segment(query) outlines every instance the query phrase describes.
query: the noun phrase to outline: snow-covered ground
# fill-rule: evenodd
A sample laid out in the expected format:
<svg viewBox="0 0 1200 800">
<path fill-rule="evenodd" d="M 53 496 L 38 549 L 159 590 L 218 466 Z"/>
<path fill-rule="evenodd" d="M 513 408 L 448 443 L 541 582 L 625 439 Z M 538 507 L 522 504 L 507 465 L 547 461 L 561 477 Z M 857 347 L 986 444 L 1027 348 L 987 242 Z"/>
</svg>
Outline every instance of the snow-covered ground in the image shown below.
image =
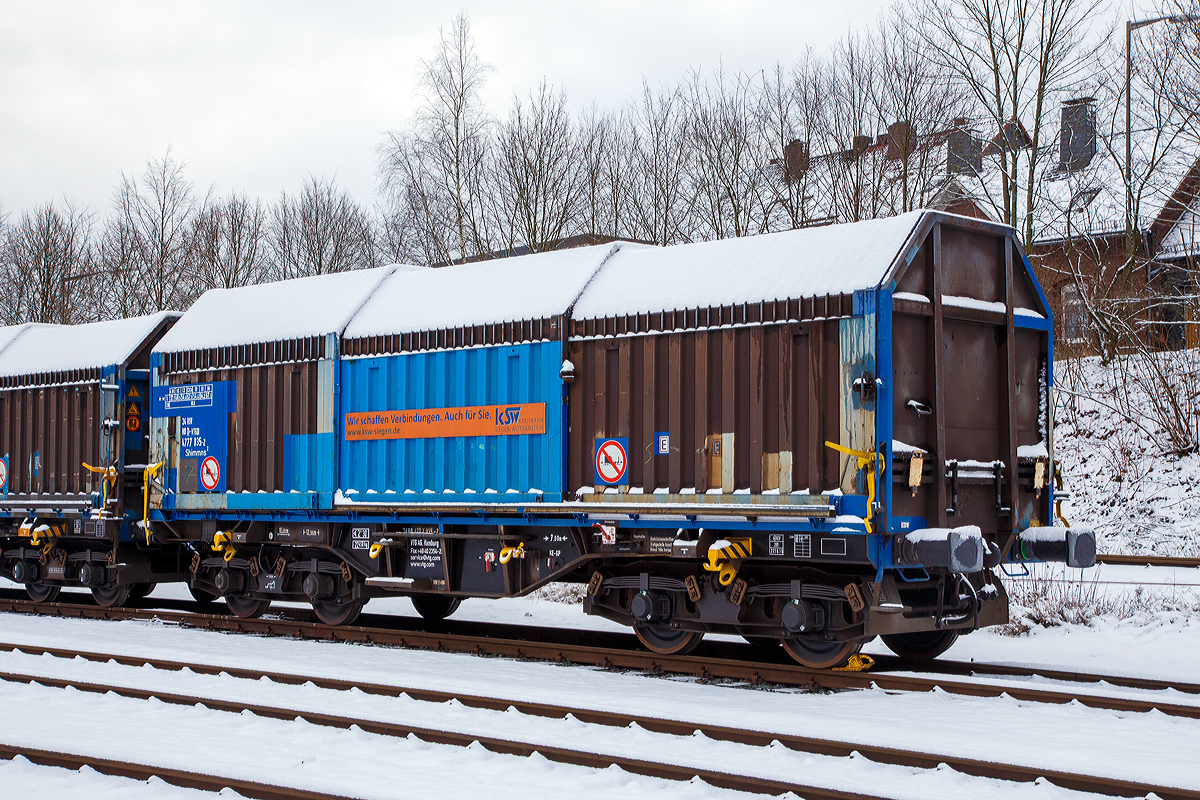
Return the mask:
<svg viewBox="0 0 1200 800">
<path fill-rule="evenodd" d="M 1186 753 L 1200 731 L 1200 720 L 1021 702 L 1007 698 L 971 698 L 940 693 L 894 695 L 879 691 L 815 694 L 775 691 L 497 658 L 213 633 L 145 622 L 104 622 L 4 615 L 0 620 L 1 640 L 181 659 L 565 704 L 918 749 L 1200 789 L 1200 776 L 1190 769 Z M 484 784 L 495 797 L 538 795 L 566 788 L 591 795 L 726 796 L 723 790 L 636 777 L 614 769 L 596 771 L 465 749 L 242 715 L 33 686 L 0 684 L 6 743 L 65 749 L 108 758 L 135 758 L 166 767 L 215 770 L 224 775 L 372 797 L 478 794 Z M 694 737 L 668 737 L 636 729 L 618 729 L 443 704 L 197 674 L 10 653 L 0 654 L 0 669 L 274 704 L 656 759 L 902 797 L 1064 797 L 1073 794 L 1042 785 L 1011 785 L 964 776 L 949 770 L 917 770 L 879 765 L 862 758 L 829 758 L 794 753 L 782 747 L 751 748 Z M 981 632 L 960 640 L 954 656 L 1093 668 L 1117 643 L 1138 643 L 1122 654 L 1123 665 L 1146 675 L 1186 677 L 1183 652 L 1200 652 L 1200 629 L 1166 621 L 1157 629 L 1097 629 L 1090 643 L 1052 631 L 1016 638 Z M 464 603 L 464 617 L 560 623 L 579 608 L 527 600 Z M 35 779 L 39 768 L 19 764 L 6 769 Z M 1170 701 L 1200 704 L 1198 697 L 1168 691 Z M 112 721 L 111 735 L 96 736 L 100 719 Z M 1132 691 L 1100 686 L 1091 691 L 1128 695 Z M 254 750 L 253 760 L 230 756 Z"/>
<path fill-rule="evenodd" d="M 1164 430 L 1170 420 L 1187 418 L 1190 429 L 1200 432 L 1200 417 L 1196 417 L 1200 354 L 1196 350 L 1162 354 L 1159 359 L 1162 371 L 1148 374 L 1144 364 L 1125 361 L 1105 366 L 1096 358 L 1056 362 L 1055 456 L 1061 461 L 1066 484 L 1074 499 L 1063 508 L 1069 523 L 1091 526 L 1097 533 L 1100 552 L 1200 557 L 1200 453 L 1177 455 L 1172 452 L 1172 439 Z"/>
<path fill-rule="evenodd" d="M 947 694 L 893 695 L 879 691 L 817 694 L 759 691 L 731 685 L 463 655 L 221 634 L 141 622 L 107 622 L 0 615 L 0 640 L 303 673 L 615 710 L 919 749 L 1200 789 L 1200 777 L 1188 767 L 1187 744 L 1200 734 L 1200 720 L 1014 701 L 1010 698 L 966 698 Z M 699 783 L 683 784 L 632 775 L 617 769 L 594 770 L 465 749 L 194 708 L 16 684 L 0 684 L 4 742 L 118 758 L 366 797 L 475 796 L 483 785 L 497 798 L 574 790 L 597 796 L 720 797 L 734 794 Z M 712 742 L 702 737 L 671 737 L 461 707 L 235 679 L 15 654 L 0 654 L 0 669 L 275 704 L 653 758 L 907 798 L 935 796 L 1059 798 L 1074 795 L 1049 785 L 996 783 L 955 773 L 887 767 L 861 758 L 840 759 L 797 754 L 778 746 L 763 750 Z M 1136 614 L 1102 614 L 1075 624 L 1031 624 L 1019 636 L 986 629 L 961 638 L 946 658 L 1195 682 L 1200 626 L 1182 604 L 1174 610 L 1155 601 Z M 10 796 L 201 797 L 204 793 L 16 762 L 0 762 L 0 784 Z M 1200 570 L 1102 566 L 1085 572 L 1042 568 L 1033 579 L 1103 599 L 1157 593 L 1193 600 L 1200 589 Z M 465 601 L 455 619 L 613 631 L 622 627 L 583 613 L 578 605 L 533 598 Z M 414 616 L 407 599 L 372 600 L 368 612 Z M 1068 689 L 1113 696 L 1139 696 L 1136 690 L 1074 684 Z M 162 586 L 149 599 L 188 599 L 180 586 Z M 1154 695 L 1171 703 L 1200 704 L 1199 696 L 1168 692 Z M 1041 679 L 995 678 L 1000 685 L 1055 684 Z M 114 735 L 97 736 L 99 719 L 116 720 Z M 228 756 L 255 749 L 252 763 Z M 887 652 L 878 640 L 867 645 L 867 653 Z M 1014 592 L 1029 577 L 1009 580 Z"/>
<path fill-rule="evenodd" d="M 49 800 L 77 800 L 85 797 L 89 800 L 216 800 L 231 800 L 242 796 L 227 789 L 219 794 L 178 787 L 155 778 L 145 782 L 105 775 L 88 768 L 77 771 L 34 764 L 21 757 L 8 761 L 0 760 L 0 785 L 6 798 L 45 798 Z"/>
</svg>

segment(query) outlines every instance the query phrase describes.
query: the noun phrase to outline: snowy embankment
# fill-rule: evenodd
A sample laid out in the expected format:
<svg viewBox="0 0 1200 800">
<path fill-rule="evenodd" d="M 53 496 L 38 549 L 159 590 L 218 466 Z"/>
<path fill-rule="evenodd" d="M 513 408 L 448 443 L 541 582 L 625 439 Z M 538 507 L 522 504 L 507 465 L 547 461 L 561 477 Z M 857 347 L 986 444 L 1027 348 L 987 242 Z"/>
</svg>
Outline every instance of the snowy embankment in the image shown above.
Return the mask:
<svg viewBox="0 0 1200 800">
<path fill-rule="evenodd" d="M 1072 525 L 1088 525 L 1097 532 L 1099 552 L 1200 557 L 1200 453 L 1181 453 L 1185 433 L 1191 429 L 1194 443 L 1200 419 L 1195 416 L 1200 389 L 1200 352 L 1194 351 L 1160 354 L 1150 359 L 1121 359 L 1105 366 L 1097 357 L 1056 362 L 1055 449 L 1072 500 L 1064 505 L 1064 515 Z"/>
</svg>

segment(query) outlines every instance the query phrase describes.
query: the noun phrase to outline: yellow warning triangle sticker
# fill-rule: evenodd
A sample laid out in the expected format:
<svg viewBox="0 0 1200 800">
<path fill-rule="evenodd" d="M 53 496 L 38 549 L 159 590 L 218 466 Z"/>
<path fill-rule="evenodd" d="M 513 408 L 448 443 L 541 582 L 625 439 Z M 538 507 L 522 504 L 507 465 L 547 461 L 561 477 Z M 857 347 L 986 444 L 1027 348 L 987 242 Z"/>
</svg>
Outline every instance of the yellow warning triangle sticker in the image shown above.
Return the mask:
<svg viewBox="0 0 1200 800">
<path fill-rule="evenodd" d="M 140 393 L 138 391 L 136 387 L 131 385 L 129 389 L 128 396 L 130 398 L 136 398 L 140 397 Z"/>
<path fill-rule="evenodd" d="M 140 411 L 137 403 L 130 403 L 128 408 L 127 415 L 140 416 Z"/>
</svg>

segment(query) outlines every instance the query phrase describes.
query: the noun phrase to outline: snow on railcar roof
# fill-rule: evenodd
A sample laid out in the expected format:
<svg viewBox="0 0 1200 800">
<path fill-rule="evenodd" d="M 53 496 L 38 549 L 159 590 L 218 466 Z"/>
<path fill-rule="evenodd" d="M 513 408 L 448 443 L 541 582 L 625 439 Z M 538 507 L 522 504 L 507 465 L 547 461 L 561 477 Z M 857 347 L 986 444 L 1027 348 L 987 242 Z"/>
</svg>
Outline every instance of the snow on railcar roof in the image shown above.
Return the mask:
<svg viewBox="0 0 1200 800">
<path fill-rule="evenodd" d="M 875 287 L 888 272 L 924 211 L 915 211 L 888 218 L 662 248 L 624 249 L 610 260 L 582 294 L 572 316 L 581 320 L 633 314 L 840 294 Z"/>
<path fill-rule="evenodd" d="M 0 327 L 0 351 L 2 351 L 15 340 L 25 331 L 40 324 L 34 323 L 25 323 L 21 324 Z"/>
<path fill-rule="evenodd" d="M 122 364 L 132 357 L 164 320 L 179 317 L 179 312 L 165 311 L 149 315 L 125 319 L 74 325 L 27 325 L 0 353 L 0 377 L 6 377 L 72 370 L 96 368 Z"/>
<path fill-rule="evenodd" d="M 641 245 L 618 242 L 461 264 L 392 276 L 381 285 L 346 328 L 345 336 L 349 339 L 554 317 L 565 313 L 601 265 L 618 250 L 641 249 Z"/>
<path fill-rule="evenodd" d="M 385 279 L 397 271 L 424 271 L 420 268 L 403 265 L 390 266 L 328 274 L 227 289 L 212 289 L 203 294 L 154 348 L 154 352 L 179 352 L 304 338 L 339 333 Z"/>
</svg>

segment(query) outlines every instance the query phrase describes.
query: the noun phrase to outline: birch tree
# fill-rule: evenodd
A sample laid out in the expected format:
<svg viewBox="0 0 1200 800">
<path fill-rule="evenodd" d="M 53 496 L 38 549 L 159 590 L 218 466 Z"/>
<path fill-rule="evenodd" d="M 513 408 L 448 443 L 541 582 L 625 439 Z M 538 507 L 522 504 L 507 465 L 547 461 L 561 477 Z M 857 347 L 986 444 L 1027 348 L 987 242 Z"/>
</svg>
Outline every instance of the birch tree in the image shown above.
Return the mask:
<svg viewBox="0 0 1200 800">
<path fill-rule="evenodd" d="M 489 154 L 489 139 L 493 123 L 484 106 L 481 94 L 492 68 L 478 57 L 468 15 L 460 13 L 447 28 L 439 28 L 439 39 L 433 56 L 422 60 L 418 89 L 420 102 L 412 123 L 412 131 L 390 132 L 379 150 L 379 175 L 394 214 L 408 228 L 409 247 L 427 263 L 447 263 L 457 259 L 485 254 L 493 248 L 487 218 L 485 179 Z"/>
</svg>

